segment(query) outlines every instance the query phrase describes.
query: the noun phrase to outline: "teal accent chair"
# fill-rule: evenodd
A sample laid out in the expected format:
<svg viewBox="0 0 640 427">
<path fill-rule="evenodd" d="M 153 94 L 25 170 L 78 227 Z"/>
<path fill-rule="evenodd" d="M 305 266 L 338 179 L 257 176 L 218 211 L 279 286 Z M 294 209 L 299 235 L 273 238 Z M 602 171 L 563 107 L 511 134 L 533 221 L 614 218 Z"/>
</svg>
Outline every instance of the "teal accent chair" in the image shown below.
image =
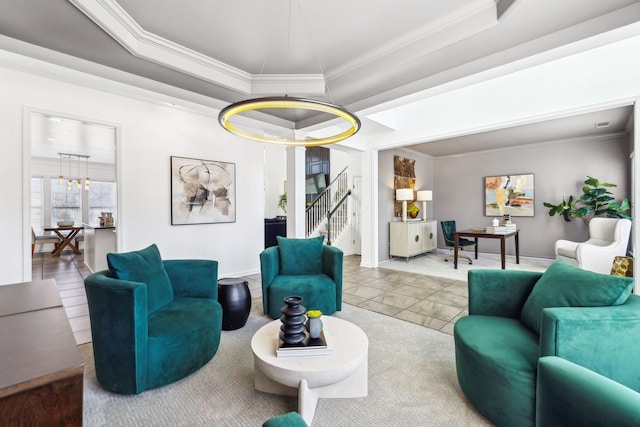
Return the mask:
<svg viewBox="0 0 640 427">
<path fill-rule="evenodd" d="M 140 251 L 106 255 L 110 269 L 92 274 L 85 279 L 85 286 L 89 308 L 96 376 L 100 385 L 109 391 L 125 394 L 135 394 L 179 380 L 194 372 L 211 360 L 219 346 L 222 324 L 222 309 L 217 300 L 218 262 L 211 260 L 162 260 L 157 247 L 153 245 Z"/>
<path fill-rule="evenodd" d="M 545 356 L 538 360 L 536 400 L 536 425 L 542 427 L 607 427 L 611 426 L 622 427 L 636 427 L 640 425 L 640 393 L 595 372 L 566 360 L 555 356 Z"/>
<path fill-rule="evenodd" d="M 263 423 L 263 427 L 308 427 L 302 416 L 295 412 L 288 412 L 290 413 L 283 414 L 270 419 Z"/>
<path fill-rule="evenodd" d="M 536 425 L 536 388 L 538 359 L 543 356 L 556 356 L 561 357 L 636 390 L 640 390 L 640 365 L 637 360 L 640 349 L 640 296 L 631 293 L 634 279 L 595 273 L 581 269 L 558 259 L 543 273 L 537 272 L 498 270 L 470 270 L 468 274 L 469 315 L 459 319 L 454 326 L 454 336 L 457 376 L 461 389 L 478 411 L 498 426 L 513 427 Z"/>
<path fill-rule="evenodd" d="M 324 236 L 305 239 L 288 238 L 277 236 L 278 245 L 267 248 L 260 254 L 263 306 L 264 313 L 274 319 L 280 318 L 281 314 L 280 310 L 285 305 L 284 298 L 293 295 L 302 296 L 302 305 L 308 309 L 320 310 L 328 315 L 341 310 L 342 298 L 343 251 L 338 248 L 322 244 Z"/>
</svg>

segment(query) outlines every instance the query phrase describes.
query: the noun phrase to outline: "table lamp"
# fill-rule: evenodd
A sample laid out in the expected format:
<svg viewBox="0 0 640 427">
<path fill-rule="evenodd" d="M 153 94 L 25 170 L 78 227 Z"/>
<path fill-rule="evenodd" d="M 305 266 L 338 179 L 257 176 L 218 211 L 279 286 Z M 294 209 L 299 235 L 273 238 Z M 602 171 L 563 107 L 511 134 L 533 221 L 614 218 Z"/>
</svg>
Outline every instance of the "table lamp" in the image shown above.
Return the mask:
<svg viewBox="0 0 640 427">
<path fill-rule="evenodd" d="M 426 222 L 426 202 L 432 200 L 432 191 L 430 190 L 419 190 L 421 191 L 417 191 L 417 199 L 418 201 L 422 201 L 422 213 L 423 211 L 422 220 Z"/>
<path fill-rule="evenodd" d="M 402 221 L 405 222 L 407 221 L 407 201 L 413 200 L 413 189 L 409 188 L 403 188 L 399 189 L 396 189 L 396 201 L 402 201 Z"/>
</svg>

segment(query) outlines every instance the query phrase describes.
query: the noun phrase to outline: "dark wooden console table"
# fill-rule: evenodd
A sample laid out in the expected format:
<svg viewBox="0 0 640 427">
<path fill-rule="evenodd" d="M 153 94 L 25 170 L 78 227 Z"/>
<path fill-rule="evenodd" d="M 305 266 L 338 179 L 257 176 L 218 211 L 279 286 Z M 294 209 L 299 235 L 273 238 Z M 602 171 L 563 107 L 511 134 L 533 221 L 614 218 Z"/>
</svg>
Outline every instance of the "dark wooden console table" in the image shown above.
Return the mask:
<svg viewBox="0 0 640 427">
<path fill-rule="evenodd" d="M 459 237 L 469 237 L 475 239 L 475 259 L 478 259 L 478 238 L 500 239 L 501 268 L 504 270 L 506 265 L 505 254 L 505 242 L 506 238 L 513 236 L 515 240 L 516 263 L 519 264 L 519 230 L 507 233 L 488 233 L 484 231 L 474 231 L 472 228 L 467 230 L 457 231 L 454 236 L 454 268 L 457 269 L 458 261 L 458 247 Z"/>
<path fill-rule="evenodd" d="M 47 425 L 82 426 L 84 366 L 54 280 L 48 280 L 0 286 L 0 342 L 2 346 L 0 353 L 0 426 L 24 425 Z"/>
</svg>

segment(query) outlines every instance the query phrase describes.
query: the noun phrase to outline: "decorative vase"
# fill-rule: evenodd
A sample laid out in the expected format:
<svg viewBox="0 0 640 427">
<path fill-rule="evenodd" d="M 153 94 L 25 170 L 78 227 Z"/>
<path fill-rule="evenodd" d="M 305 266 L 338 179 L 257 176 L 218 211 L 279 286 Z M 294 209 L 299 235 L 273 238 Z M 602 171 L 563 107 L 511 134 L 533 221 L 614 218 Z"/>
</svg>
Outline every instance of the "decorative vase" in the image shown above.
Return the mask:
<svg viewBox="0 0 640 427">
<path fill-rule="evenodd" d="M 308 317 L 307 322 L 307 330 L 311 339 L 318 339 L 322 331 L 323 325 L 323 321 L 322 323 L 321 317 Z"/>
<path fill-rule="evenodd" d="M 286 305 L 281 308 L 282 315 L 280 319 L 282 323 L 279 336 L 282 341 L 287 345 L 302 345 L 306 337 L 305 333 L 306 308 L 301 305 L 303 298 L 299 296 L 289 296 L 283 299 Z"/>
<path fill-rule="evenodd" d="M 409 211 L 408 214 L 410 217 L 415 219 L 417 216 L 419 212 L 418 210 L 411 210 L 413 211 Z"/>
</svg>

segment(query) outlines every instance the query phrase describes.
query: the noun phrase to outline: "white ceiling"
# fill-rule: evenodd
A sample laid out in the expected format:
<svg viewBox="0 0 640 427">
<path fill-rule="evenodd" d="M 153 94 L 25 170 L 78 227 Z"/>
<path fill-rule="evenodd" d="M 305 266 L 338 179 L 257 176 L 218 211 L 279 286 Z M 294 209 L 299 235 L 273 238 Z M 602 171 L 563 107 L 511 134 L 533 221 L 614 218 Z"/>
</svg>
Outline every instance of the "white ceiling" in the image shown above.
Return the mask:
<svg viewBox="0 0 640 427">
<path fill-rule="evenodd" d="M 429 89 L 508 63 L 567 45 L 640 20 L 640 2 L 636 0 L 500 0 L 497 7 L 495 0 L 396 0 L 323 0 L 240 0 L 234 1 L 190 0 L 186 2 L 144 2 L 133 0 L 0 0 L 0 44 L 0 48 L 28 54 L 67 66 L 81 68 L 83 64 L 69 59 L 76 58 L 107 66 L 100 71 L 107 77 L 124 81 L 129 74 L 162 83 L 167 93 L 176 96 L 171 87 L 184 89 L 179 95 L 188 100 L 209 97 L 214 105 L 222 105 L 275 90 L 278 94 L 306 95 L 311 82 L 321 82 L 325 94 L 309 92 L 315 98 L 337 103 L 357 112 L 374 112 L 404 96 Z M 543 141 L 550 136 L 571 137 L 588 133 L 584 124 L 590 121 L 626 121 L 628 109 L 601 116 L 592 113 L 587 117 L 554 122 L 525 129 L 506 130 L 491 136 L 485 134 L 413 147 L 434 156 L 457 154 L 453 148 L 475 151 L 496 146 L 498 138 L 512 139 L 515 131 L 519 139 Z M 295 122 L 298 128 L 316 123 L 320 117 L 284 117 Z M 32 45 L 47 48 L 41 51 L 24 48 Z"/>
<path fill-rule="evenodd" d="M 534 145 L 544 143 L 552 143 L 579 138 L 599 137 L 605 135 L 628 133 L 633 110 L 633 106 L 627 106 L 600 111 L 524 125 L 468 135 L 409 146 L 409 148 L 434 157 L 452 156 L 490 150 L 503 149 L 516 146 Z"/>
<path fill-rule="evenodd" d="M 116 129 L 112 126 L 34 112 L 30 115 L 31 143 L 31 153 L 32 157 L 61 159 L 60 153 L 84 156 L 89 156 L 88 160 L 91 164 L 100 163 L 111 165 L 115 164 L 116 138 Z M 59 162 L 62 169 L 62 175 L 68 175 L 67 171 L 70 169 L 75 173 L 78 168 L 78 161 L 77 157 L 72 157 L 75 161 L 64 160 Z M 85 170 L 85 159 L 81 158 L 81 165 L 81 170 Z"/>
</svg>

